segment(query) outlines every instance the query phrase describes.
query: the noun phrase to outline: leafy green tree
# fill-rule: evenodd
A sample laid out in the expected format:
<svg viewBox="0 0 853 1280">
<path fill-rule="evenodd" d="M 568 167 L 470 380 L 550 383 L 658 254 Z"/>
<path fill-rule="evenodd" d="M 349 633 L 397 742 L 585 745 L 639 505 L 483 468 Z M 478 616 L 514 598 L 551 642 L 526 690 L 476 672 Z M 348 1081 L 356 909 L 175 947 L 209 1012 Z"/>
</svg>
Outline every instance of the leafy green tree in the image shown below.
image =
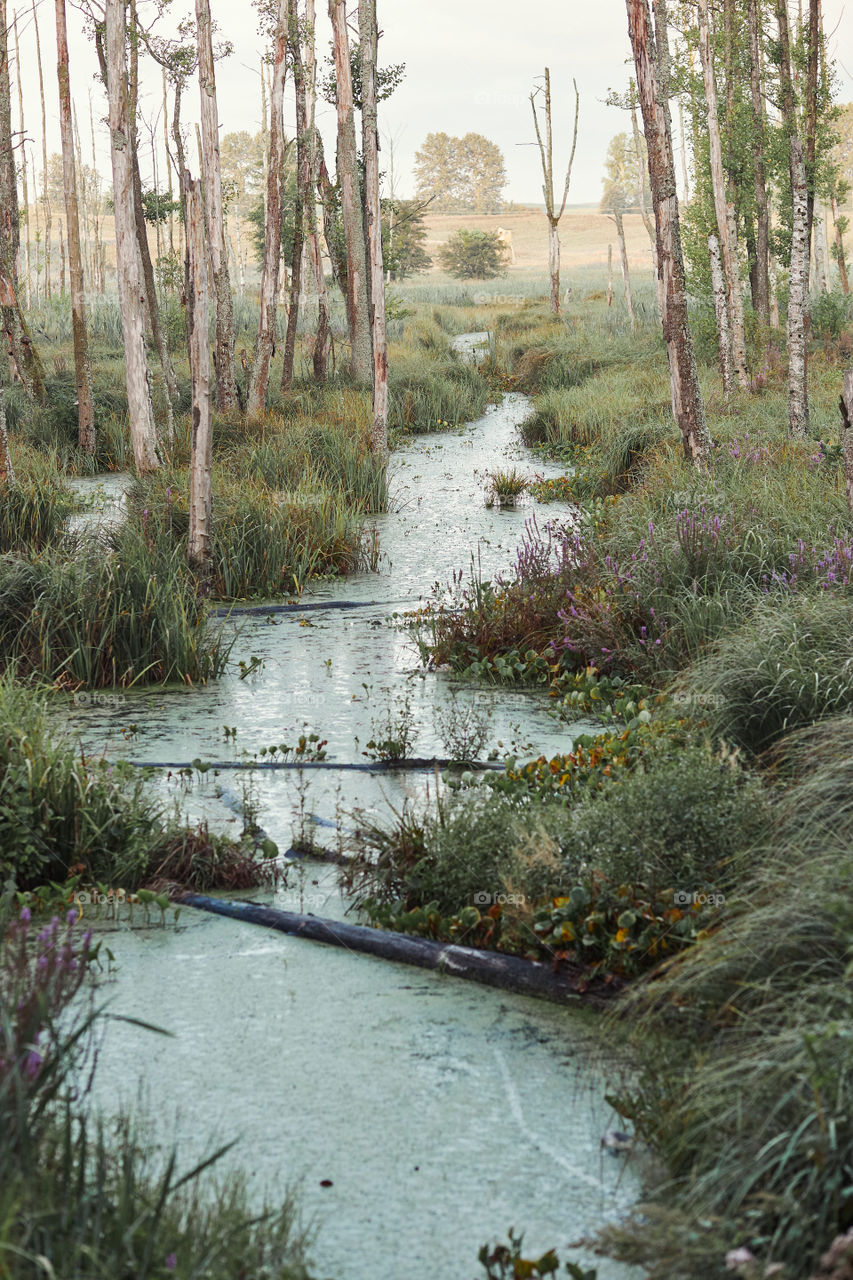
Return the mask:
<svg viewBox="0 0 853 1280">
<path fill-rule="evenodd" d="M 505 268 L 508 251 L 496 233 L 476 230 L 458 229 L 439 251 L 440 261 L 445 270 L 457 279 L 490 279 L 502 274 Z"/>
<path fill-rule="evenodd" d="M 445 133 L 430 133 L 415 156 L 415 173 L 417 197 L 420 201 L 432 200 L 436 212 L 474 212 L 478 214 L 498 213 L 503 206 L 503 193 L 507 180 L 503 154 L 498 146 L 480 134 L 470 133 L 461 138 L 451 137 Z"/>
</svg>

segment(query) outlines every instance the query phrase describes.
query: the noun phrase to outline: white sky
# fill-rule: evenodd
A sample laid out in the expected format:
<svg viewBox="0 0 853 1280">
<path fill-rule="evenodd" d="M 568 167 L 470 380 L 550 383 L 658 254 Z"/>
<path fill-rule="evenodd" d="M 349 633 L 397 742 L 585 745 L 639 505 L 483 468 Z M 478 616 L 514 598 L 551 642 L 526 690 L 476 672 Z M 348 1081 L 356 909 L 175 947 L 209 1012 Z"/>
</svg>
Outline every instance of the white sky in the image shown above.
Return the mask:
<svg viewBox="0 0 853 1280">
<path fill-rule="evenodd" d="M 571 79 L 576 77 L 581 96 L 581 117 L 570 204 L 598 201 L 604 159 L 609 137 L 627 127 L 623 112 L 603 105 L 608 88 L 623 89 L 630 74 L 625 0 L 378 0 L 381 29 L 380 61 L 407 63 L 406 80 L 384 107 L 379 126 L 396 138 L 398 192 L 411 195 L 413 155 L 429 131 L 483 133 L 498 143 L 504 152 L 509 179 L 507 198 L 528 204 L 541 201 L 541 175 L 533 135 L 528 94 L 547 62 L 551 70 L 555 125 L 555 167 L 565 166 L 570 142 L 572 102 Z M 234 53 L 216 67 L 222 131 L 259 129 L 261 115 L 257 18 L 249 0 L 211 0 L 211 9 L 223 35 L 233 42 Z M 76 98 L 85 159 L 89 159 L 88 92 L 93 92 L 100 170 L 110 174 L 107 132 L 102 123 L 106 110 L 94 49 L 85 36 L 82 17 L 68 1 L 72 90 Z M 21 33 L 22 79 L 30 158 L 41 172 L 41 127 L 35 43 L 30 2 L 17 6 Z M 824 0 L 825 27 L 830 36 L 830 53 L 838 62 L 840 101 L 853 101 L 853 0 Z M 47 0 L 37 0 L 47 100 L 48 152 L 59 151 L 55 48 L 54 5 Z M 160 74 L 148 74 L 148 92 L 143 92 L 141 111 L 148 120 L 161 109 Z M 318 0 L 318 54 L 324 58 L 329 46 L 329 30 L 325 0 Z M 321 101 L 318 119 L 333 157 L 333 110 Z M 192 125 L 199 92 L 191 85 L 185 97 L 184 120 Z M 191 10 L 190 0 L 172 0 L 176 18 Z M 16 93 L 13 86 L 13 120 L 17 121 Z M 288 126 L 292 130 L 292 101 L 288 107 Z M 150 171 L 143 148 L 143 169 Z M 8 0 L 9 18 L 16 3 Z"/>
</svg>

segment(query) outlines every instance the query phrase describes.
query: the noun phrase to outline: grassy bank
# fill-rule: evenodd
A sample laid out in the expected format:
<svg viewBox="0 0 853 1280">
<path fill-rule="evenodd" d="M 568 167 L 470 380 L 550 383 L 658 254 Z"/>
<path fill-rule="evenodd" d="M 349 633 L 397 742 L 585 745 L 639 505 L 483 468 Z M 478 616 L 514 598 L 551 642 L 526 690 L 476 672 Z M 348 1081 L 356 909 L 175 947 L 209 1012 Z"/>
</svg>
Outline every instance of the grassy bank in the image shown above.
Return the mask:
<svg viewBox="0 0 853 1280">
<path fill-rule="evenodd" d="M 812 1276 L 853 1222 L 853 1107 L 848 1048 L 851 1035 L 850 790 L 853 521 L 846 506 L 838 445 L 837 401 L 843 370 L 843 348 L 817 331 L 811 350 L 812 439 L 802 444 L 788 438 L 784 368 L 774 353 L 753 353 L 753 387 L 725 402 L 709 343 L 700 342 L 700 369 L 713 445 L 712 468 L 701 476 L 687 467 L 671 416 L 665 351 L 650 321 L 632 333 L 589 288 L 558 323 L 533 303 L 495 317 L 491 373 L 534 397 L 534 413 L 523 429 L 531 446 L 567 464 L 564 480 L 538 485 L 539 502 L 511 571 L 496 581 L 460 577 L 451 602 L 436 600 L 414 622 L 424 659 L 479 679 L 541 686 L 566 724 L 566 749 L 552 760 L 510 761 L 501 775 L 457 774 L 447 801 L 402 810 L 392 826 L 364 825 L 349 878 L 374 923 L 541 958 L 578 960 L 592 971 L 633 979 L 630 994 L 614 1015 L 613 1034 L 631 1041 L 638 1070 L 612 1084 L 613 1105 L 659 1161 L 659 1173 L 634 1221 L 606 1232 L 602 1247 L 659 1278 Z M 579 503 L 579 519 L 564 527 L 549 523 L 547 500 L 554 495 Z"/>
</svg>

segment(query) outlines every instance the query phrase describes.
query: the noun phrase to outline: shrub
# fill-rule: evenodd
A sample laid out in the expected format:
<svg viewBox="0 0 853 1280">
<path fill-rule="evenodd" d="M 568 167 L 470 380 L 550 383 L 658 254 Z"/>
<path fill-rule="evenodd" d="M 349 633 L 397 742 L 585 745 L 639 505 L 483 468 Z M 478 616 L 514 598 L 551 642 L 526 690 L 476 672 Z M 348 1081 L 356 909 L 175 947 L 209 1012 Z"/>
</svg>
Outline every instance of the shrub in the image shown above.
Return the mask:
<svg viewBox="0 0 853 1280">
<path fill-rule="evenodd" d="M 490 279 L 502 275 L 508 256 L 508 250 L 496 233 L 476 230 L 457 229 L 439 251 L 439 258 L 444 269 L 457 279 Z"/>
</svg>

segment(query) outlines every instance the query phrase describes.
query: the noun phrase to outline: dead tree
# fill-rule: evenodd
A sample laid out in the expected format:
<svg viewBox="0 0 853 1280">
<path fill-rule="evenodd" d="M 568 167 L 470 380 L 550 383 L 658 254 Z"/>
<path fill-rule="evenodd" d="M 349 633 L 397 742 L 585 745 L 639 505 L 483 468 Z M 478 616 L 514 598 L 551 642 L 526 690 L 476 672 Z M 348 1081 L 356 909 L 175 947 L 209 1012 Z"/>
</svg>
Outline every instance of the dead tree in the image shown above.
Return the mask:
<svg viewBox="0 0 853 1280">
<path fill-rule="evenodd" d="M 295 359 L 296 342 L 302 289 L 302 276 L 304 249 L 304 210 L 303 199 L 297 198 L 294 213 L 294 219 L 289 301 L 281 384 L 282 391 L 288 390 L 292 384 Z M 287 19 L 288 39 L 292 59 L 299 56 L 300 39 L 297 0 L 287 0 Z M 297 180 L 300 173 L 305 177 L 307 156 L 307 137 L 297 117 L 296 141 L 297 161 Z"/>
<path fill-rule="evenodd" d="M 42 146 L 43 164 L 42 199 L 45 228 L 44 252 L 45 274 L 44 296 L 48 299 L 52 296 L 51 263 L 51 240 L 52 218 L 48 187 L 48 164 L 45 93 L 41 53 L 40 34 L 37 13 L 37 5 L 34 4 L 32 9 L 36 41 L 37 61 L 42 121 Z"/>
<path fill-rule="evenodd" d="M 313 348 L 313 367 L 316 380 L 321 383 L 325 381 L 331 336 L 330 308 L 317 220 L 317 164 L 318 150 L 315 125 L 316 91 L 315 12 L 314 0 L 306 0 L 304 66 L 300 47 L 294 66 L 296 88 L 297 130 L 303 118 L 307 143 L 307 173 L 298 172 L 299 197 L 304 203 L 306 222 L 306 235 L 318 299 L 318 322 Z"/>
<path fill-rule="evenodd" d="M 19 245 L 19 220 L 16 176 L 11 121 L 11 94 L 6 0 L 0 0 L 0 315 L 6 348 L 13 374 L 19 378 L 29 397 L 43 401 L 45 394 L 44 373 L 19 304 L 17 264 Z"/>
<path fill-rule="evenodd" d="M 186 296 L 192 390 L 192 415 L 188 543 L 187 548 L 188 562 L 198 580 L 201 594 L 209 594 L 212 565 L 212 493 L 211 380 L 209 334 L 210 309 L 208 275 L 208 257 L 205 241 L 205 212 L 201 186 L 186 170 L 181 183 L 185 195 L 187 214 L 186 237 L 187 249 Z"/>
<path fill-rule="evenodd" d="M 787 7 L 787 0 L 775 0 L 779 35 L 779 61 L 782 117 L 788 137 L 789 149 L 789 174 L 792 198 L 792 232 L 787 325 L 787 338 L 789 367 L 788 386 L 789 430 L 794 437 L 805 438 L 808 432 L 809 416 L 806 341 L 806 317 L 809 251 L 807 177 L 803 145 L 798 132 L 798 123 L 791 68 L 791 57 Z"/>
<path fill-rule="evenodd" d="M 359 20 L 362 67 L 362 104 L 365 220 L 367 231 L 368 263 L 370 274 L 370 315 L 373 356 L 373 412 L 371 447 L 374 454 L 385 460 L 388 455 L 388 363 L 380 193 L 378 117 L 377 112 L 377 72 L 378 32 L 376 0 L 359 0 Z"/>
<path fill-rule="evenodd" d="M 329 0 L 329 13 L 333 30 L 337 117 L 337 177 L 340 190 L 341 211 L 346 247 L 346 309 L 351 351 L 351 369 L 355 381 L 365 386 L 373 385 L 373 363 L 366 272 L 366 252 L 356 138 L 355 118 L 349 42 L 346 18 L 346 0 Z"/>
<path fill-rule="evenodd" d="M 20 212 L 24 227 L 25 240 L 24 244 L 25 254 L 25 302 L 28 310 L 31 302 L 31 245 L 28 177 L 28 161 L 24 143 L 25 131 L 22 78 L 21 73 L 20 48 L 16 14 L 13 21 L 15 40 L 16 70 L 18 89 L 18 98 L 21 145 L 21 172 L 23 203 L 23 208 Z"/>
<path fill-rule="evenodd" d="M 554 314 L 560 315 L 560 256 L 559 223 L 566 206 L 577 142 L 579 111 L 579 95 L 576 80 L 573 80 L 575 107 L 572 145 L 559 212 L 557 210 L 554 185 L 552 117 L 550 71 L 546 66 L 544 77 L 544 90 L 535 90 L 530 96 L 536 136 L 543 173 L 543 192 L 549 228 L 549 271 L 551 286 L 551 309 Z M 536 98 L 540 92 L 544 92 L 545 136 L 544 141 L 538 120 Z"/>
<path fill-rule="evenodd" d="M 105 45 L 116 238 L 117 277 L 122 326 L 130 431 L 137 470 L 142 473 L 155 469 L 159 466 L 145 342 L 144 293 L 139 259 L 134 199 L 126 50 L 127 25 L 125 0 L 105 0 Z"/>
<path fill-rule="evenodd" d="M 656 43 L 647 0 L 626 0 L 629 30 L 634 59 L 648 155 L 649 175 L 656 228 L 657 263 L 663 302 L 663 332 L 668 352 L 673 412 L 681 432 L 685 455 L 695 466 L 706 467 L 710 444 L 699 383 L 691 330 L 689 324 L 670 121 L 667 101 L 661 91 L 658 76 Z"/>
<path fill-rule="evenodd" d="M 215 308 L 215 362 L 217 407 L 225 412 L 237 406 L 237 393 L 233 364 L 234 339 L 233 326 L 233 306 L 225 238 L 218 129 L 218 117 L 212 36 L 212 24 L 209 0 L 195 0 L 201 105 L 201 129 L 203 149 L 203 176 L 207 234 Z"/>
<path fill-rule="evenodd" d="M 282 233 L 282 182 L 285 154 L 283 109 L 288 40 L 288 0 L 278 0 L 275 30 L 275 45 L 271 100 L 270 156 L 267 168 L 267 180 L 264 253 L 261 279 L 260 316 L 247 401 L 247 414 L 250 420 L 263 416 L 269 379 L 270 365 L 275 344 Z"/>
<path fill-rule="evenodd" d="M 706 121 L 709 137 L 711 178 L 718 235 L 725 281 L 728 316 L 727 328 L 731 354 L 726 366 L 730 379 L 733 372 L 743 389 L 750 385 L 746 361 L 745 323 L 736 247 L 732 233 L 733 219 L 730 215 L 722 157 L 722 148 L 717 106 L 717 92 L 710 38 L 708 0 L 698 0 L 699 50 L 703 73 L 707 114 Z M 728 395 L 731 389 L 730 383 L 725 389 Z"/>
<path fill-rule="evenodd" d="M 55 0 L 61 137 L 72 312 L 72 324 L 78 411 L 78 443 L 81 450 L 94 455 L 96 442 L 91 369 L 89 357 L 85 290 L 80 235 L 74 143 L 72 125 L 69 59 L 65 0 Z"/>
</svg>

